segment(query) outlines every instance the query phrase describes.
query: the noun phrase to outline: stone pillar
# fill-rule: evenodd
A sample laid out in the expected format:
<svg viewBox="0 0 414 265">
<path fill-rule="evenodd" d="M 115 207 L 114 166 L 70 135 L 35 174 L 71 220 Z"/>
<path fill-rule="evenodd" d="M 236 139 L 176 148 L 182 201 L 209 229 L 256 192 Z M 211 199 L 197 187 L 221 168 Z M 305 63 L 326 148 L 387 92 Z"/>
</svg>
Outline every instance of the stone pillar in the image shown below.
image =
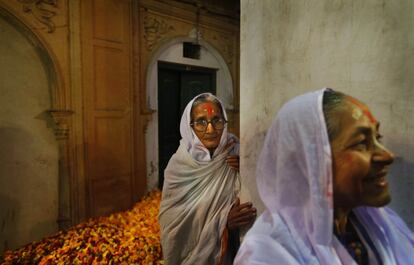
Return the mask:
<svg viewBox="0 0 414 265">
<path fill-rule="evenodd" d="M 73 194 L 74 190 L 73 183 L 73 178 L 71 178 L 71 169 L 70 154 L 71 150 L 70 147 L 71 121 L 71 117 L 74 111 L 68 110 L 52 110 L 54 109 L 48 111 L 55 123 L 55 127 L 54 130 L 56 138 L 58 142 L 59 152 L 59 177 L 58 184 L 59 182 L 58 193 L 59 191 L 58 200 L 58 215 L 57 222 L 60 230 L 65 229 L 73 225 L 76 218 L 74 215 Z"/>
</svg>

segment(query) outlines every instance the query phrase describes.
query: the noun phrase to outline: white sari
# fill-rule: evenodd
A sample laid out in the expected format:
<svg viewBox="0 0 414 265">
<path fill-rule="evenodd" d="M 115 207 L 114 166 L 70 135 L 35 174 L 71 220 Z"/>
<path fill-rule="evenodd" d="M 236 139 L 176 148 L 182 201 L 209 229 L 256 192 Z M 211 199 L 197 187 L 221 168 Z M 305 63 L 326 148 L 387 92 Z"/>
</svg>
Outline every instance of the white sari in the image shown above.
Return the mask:
<svg viewBox="0 0 414 265">
<path fill-rule="evenodd" d="M 192 104 L 199 95 L 189 102 L 185 109 L 181 120 L 180 131 L 182 137 L 179 148 L 170 160 L 164 173 L 165 177 L 159 219 L 161 230 L 161 242 L 165 265 L 192 265 L 196 264 L 205 265 L 223 264 L 225 251 L 225 236 L 228 213 L 238 192 L 239 185 L 239 178 L 238 173 L 227 165 L 226 160 L 227 155 L 238 153 L 238 146 L 228 149 L 224 149 L 230 139 L 238 140 L 233 136 L 227 133 L 227 124 L 224 128 L 220 143 L 211 159 L 209 151 L 202 144 L 193 131 L 190 125 L 190 115 Z M 225 111 L 222 106 L 223 117 L 227 119 Z"/>
</svg>

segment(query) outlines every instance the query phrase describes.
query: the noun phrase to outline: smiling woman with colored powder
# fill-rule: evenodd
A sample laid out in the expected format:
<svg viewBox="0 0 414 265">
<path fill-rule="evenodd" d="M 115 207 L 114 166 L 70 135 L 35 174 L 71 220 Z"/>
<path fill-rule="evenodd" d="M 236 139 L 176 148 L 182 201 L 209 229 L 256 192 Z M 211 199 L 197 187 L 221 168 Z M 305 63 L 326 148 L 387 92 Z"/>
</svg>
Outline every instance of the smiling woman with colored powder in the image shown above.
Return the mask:
<svg viewBox="0 0 414 265">
<path fill-rule="evenodd" d="M 338 264 L 379 265 L 401 265 L 414 264 L 414 235 L 400 218 L 390 209 L 385 206 L 391 199 L 386 175 L 395 156 L 381 143 L 380 125 L 367 106 L 355 98 L 330 89 L 324 89 L 296 97 L 282 107 L 267 134 L 263 149 L 258 162 L 257 173 L 258 191 L 267 208 L 244 238 L 234 264 L 278 264 L 282 265 L 309 264 L 334 265 Z"/>
<path fill-rule="evenodd" d="M 206 265 L 231 264 L 239 246 L 239 229 L 252 224 L 256 216 L 256 210 L 249 201 L 241 205 L 237 195 L 240 188 L 239 173 L 238 141 L 236 137 L 227 132 L 227 118 L 225 110 L 218 98 L 208 93 L 197 96 L 189 102 L 185 109 L 181 120 L 180 131 L 182 137 L 178 150 L 171 158 L 165 171 L 165 178 L 159 216 L 159 220 L 161 231 L 161 241 L 164 261 L 164 265 L 193 265 L 198 264 Z"/>
</svg>

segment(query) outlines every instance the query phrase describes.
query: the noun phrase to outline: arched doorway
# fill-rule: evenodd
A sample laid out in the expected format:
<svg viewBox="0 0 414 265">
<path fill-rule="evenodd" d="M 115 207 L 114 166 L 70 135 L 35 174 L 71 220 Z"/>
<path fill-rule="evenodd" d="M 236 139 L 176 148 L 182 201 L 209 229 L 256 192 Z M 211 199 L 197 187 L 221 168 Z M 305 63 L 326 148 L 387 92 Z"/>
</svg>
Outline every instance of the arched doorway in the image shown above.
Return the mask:
<svg viewBox="0 0 414 265">
<path fill-rule="evenodd" d="M 200 79 L 206 79 L 205 84 L 212 81 L 207 76 L 215 71 L 214 83 L 215 85 L 213 91 L 223 102 L 226 109 L 233 109 L 233 81 L 228 67 L 220 53 L 207 43 L 203 41 L 199 43 L 201 47 L 200 54 L 200 59 L 192 59 L 183 57 L 183 43 L 195 40 L 188 38 L 176 38 L 163 45 L 155 54 L 148 68 L 147 77 L 147 102 L 151 109 L 155 111 L 149 124 L 145 135 L 146 140 L 147 176 L 148 190 L 158 186 L 159 182 L 160 170 L 165 167 L 168 157 L 160 159 L 159 132 L 160 126 L 159 113 L 159 70 L 163 68 L 162 62 L 176 65 L 177 67 L 181 66 L 188 69 L 188 74 L 205 71 L 206 75 Z M 188 88 L 192 91 L 187 93 L 187 97 L 191 97 L 203 91 L 194 88 Z M 186 96 L 180 100 L 180 105 L 186 104 Z M 171 151 L 176 145 L 171 147 L 167 153 L 171 153 Z M 181 117 L 181 113 L 177 116 Z M 208 90 L 207 87 L 203 87 Z"/>
</svg>

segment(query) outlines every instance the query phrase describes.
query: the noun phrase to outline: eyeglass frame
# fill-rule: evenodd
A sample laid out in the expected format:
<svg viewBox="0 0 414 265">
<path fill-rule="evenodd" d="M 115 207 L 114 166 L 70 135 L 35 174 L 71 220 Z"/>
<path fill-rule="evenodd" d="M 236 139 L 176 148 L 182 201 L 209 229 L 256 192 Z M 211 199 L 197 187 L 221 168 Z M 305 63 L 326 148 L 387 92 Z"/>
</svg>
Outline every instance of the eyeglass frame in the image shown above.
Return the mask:
<svg viewBox="0 0 414 265">
<path fill-rule="evenodd" d="M 212 123 L 214 119 L 212 120 L 201 119 L 200 121 L 203 120 L 207 122 L 205 129 L 202 131 L 197 130 L 194 128 L 194 124 L 198 122 L 196 121 L 194 121 L 190 122 L 190 127 L 191 125 L 193 129 L 199 132 L 203 132 L 205 133 L 207 129 L 209 124 L 211 124 L 214 129 L 217 130 L 223 130 L 226 123 L 228 123 L 228 121 L 224 118 L 219 118 L 216 120 L 220 121 L 218 120 L 222 120 L 224 121 L 223 128 L 221 129 L 217 129 L 213 123 Z"/>
</svg>

